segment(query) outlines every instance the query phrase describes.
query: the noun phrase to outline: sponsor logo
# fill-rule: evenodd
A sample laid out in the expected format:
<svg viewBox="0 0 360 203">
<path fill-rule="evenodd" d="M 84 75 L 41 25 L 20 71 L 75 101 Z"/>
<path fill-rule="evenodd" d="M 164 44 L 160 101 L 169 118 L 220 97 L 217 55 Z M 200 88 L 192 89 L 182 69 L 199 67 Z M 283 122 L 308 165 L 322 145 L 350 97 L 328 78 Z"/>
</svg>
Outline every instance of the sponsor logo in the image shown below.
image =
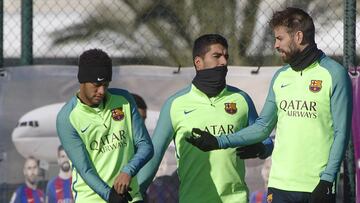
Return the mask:
<svg viewBox="0 0 360 203">
<path fill-rule="evenodd" d="M 112 118 L 116 121 L 120 121 L 125 118 L 123 117 L 125 116 L 123 110 L 122 112 L 122 107 L 119 107 L 111 110 L 112 116 Z"/>
<path fill-rule="evenodd" d="M 127 138 L 125 130 L 121 130 L 117 132 L 113 132 L 112 134 L 107 134 L 100 137 L 100 139 L 95 139 L 90 142 L 90 144 L 89 148 L 94 151 L 98 151 L 101 153 L 102 153 L 115 150 L 118 148 L 127 146 Z"/>
<path fill-rule="evenodd" d="M 309 87 L 309 90 L 315 93 L 319 92 L 321 90 L 322 86 L 322 80 L 311 80 Z"/>
<path fill-rule="evenodd" d="M 288 116 L 293 117 L 298 117 L 311 118 L 315 119 L 318 117 L 317 110 L 317 105 L 316 101 L 296 100 L 282 100 L 279 104 L 279 109 L 280 109 L 287 113 Z"/>
<path fill-rule="evenodd" d="M 186 115 L 196 110 L 197 109 L 193 109 L 188 111 L 184 110 L 184 114 Z"/>
<path fill-rule="evenodd" d="M 225 107 L 225 111 L 230 114 L 235 114 L 237 111 L 236 103 L 224 103 Z"/>
<path fill-rule="evenodd" d="M 235 126 L 231 124 L 225 125 L 218 125 L 214 124 L 214 125 L 205 126 L 205 130 L 210 133 L 214 135 L 217 135 L 230 134 L 235 132 Z"/>
<path fill-rule="evenodd" d="M 80 129 L 81 133 L 83 133 L 90 127 L 90 123 L 87 127 Z"/>
<path fill-rule="evenodd" d="M 97 78 L 97 82 L 98 81 L 100 82 L 104 80 L 104 78 Z"/>
</svg>

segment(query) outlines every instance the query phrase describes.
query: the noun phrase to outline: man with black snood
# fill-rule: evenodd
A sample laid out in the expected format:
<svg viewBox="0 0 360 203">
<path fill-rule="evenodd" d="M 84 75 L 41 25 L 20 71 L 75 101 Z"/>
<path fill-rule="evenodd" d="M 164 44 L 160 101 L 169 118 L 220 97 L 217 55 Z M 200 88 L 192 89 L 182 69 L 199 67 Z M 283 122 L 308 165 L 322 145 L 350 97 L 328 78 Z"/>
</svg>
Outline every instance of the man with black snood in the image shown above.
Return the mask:
<svg viewBox="0 0 360 203">
<path fill-rule="evenodd" d="M 272 203 L 299 202 L 323 203 L 335 202 L 334 186 L 349 138 L 351 126 L 352 100 L 351 82 L 347 72 L 342 66 L 324 54 L 315 44 L 315 30 L 312 18 L 303 10 L 296 8 L 287 8 L 282 11 L 275 12 L 269 23 L 274 32 L 275 40 L 275 48 L 279 53 L 282 60 L 287 64 L 277 71 L 272 80 L 266 101 L 259 117 L 254 124 L 235 133 L 215 137 L 205 131 L 200 131 L 197 136 L 188 140 L 194 145 L 204 151 L 250 145 L 258 142 L 268 137 L 276 125 L 275 147 L 272 156 L 272 163 L 269 180 L 267 201 Z"/>
<path fill-rule="evenodd" d="M 225 38 L 217 34 L 206 34 L 195 40 L 193 48 L 193 61 L 197 72 L 191 84 L 168 98 L 162 108 L 160 115 L 152 140 L 154 147 L 154 158 L 139 171 L 138 178 L 141 191 L 145 192 L 152 180 L 158 168 L 165 151 L 172 140 L 175 144 L 178 172 L 180 182 L 179 193 L 179 203 L 195 202 L 200 203 L 216 203 L 225 202 L 229 203 L 242 202 L 248 202 L 248 190 L 245 180 L 245 173 L 244 158 L 265 158 L 270 155 L 273 147 L 272 141 L 268 139 L 262 143 L 260 142 L 250 147 L 242 148 L 238 152 L 234 149 L 221 150 L 205 153 L 194 147 L 185 141 L 193 133 L 202 129 L 217 135 L 232 133 L 241 129 L 254 122 L 257 116 L 255 108 L 251 99 L 245 92 L 233 87 L 226 85 L 226 80 L 228 56 L 228 45 Z M 195 126 L 200 129 L 191 130 Z"/>
</svg>

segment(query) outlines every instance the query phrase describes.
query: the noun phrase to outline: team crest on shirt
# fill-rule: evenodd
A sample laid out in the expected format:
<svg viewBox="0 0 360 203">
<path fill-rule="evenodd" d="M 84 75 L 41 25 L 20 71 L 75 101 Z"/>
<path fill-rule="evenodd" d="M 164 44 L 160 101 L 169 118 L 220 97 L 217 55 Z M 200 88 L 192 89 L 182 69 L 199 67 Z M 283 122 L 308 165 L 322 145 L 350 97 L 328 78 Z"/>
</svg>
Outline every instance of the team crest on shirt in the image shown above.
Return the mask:
<svg viewBox="0 0 360 203">
<path fill-rule="evenodd" d="M 273 198 L 273 194 L 268 194 L 267 197 L 267 203 L 272 203 Z"/>
<path fill-rule="evenodd" d="M 236 103 L 224 103 L 225 107 L 225 111 L 230 114 L 235 114 L 237 111 Z"/>
<path fill-rule="evenodd" d="M 311 80 L 309 87 L 310 91 L 311 91 L 315 93 L 319 92 L 321 90 L 322 86 L 322 80 Z"/>
<path fill-rule="evenodd" d="M 112 118 L 116 121 L 120 121 L 125 118 L 123 117 L 125 116 L 123 111 L 122 108 L 123 107 L 117 107 L 119 108 L 115 108 L 111 110 L 112 116 Z"/>
</svg>

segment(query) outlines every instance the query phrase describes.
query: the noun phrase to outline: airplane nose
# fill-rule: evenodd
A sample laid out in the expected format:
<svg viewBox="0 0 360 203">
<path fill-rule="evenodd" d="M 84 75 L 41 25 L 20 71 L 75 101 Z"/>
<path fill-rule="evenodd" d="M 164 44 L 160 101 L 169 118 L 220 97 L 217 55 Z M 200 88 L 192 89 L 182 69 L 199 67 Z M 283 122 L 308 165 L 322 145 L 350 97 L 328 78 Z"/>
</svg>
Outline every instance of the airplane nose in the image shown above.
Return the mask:
<svg viewBox="0 0 360 203">
<path fill-rule="evenodd" d="M 48 161 L 53 162 L 57 160 L 56 153 L 52 153 L 54 148 L 55 149 L 60 145 L 60 141 L 57 135 L 56 130 L 56 118 L 58 113 L 62 107 L 66 103 L 57 103 L 55 104 L 49 105 L 34 109 L 26 113 L 19 119 L 18 124 L 14 129 L 11 136 L 12 137 L 12 141 L 17 151 L 24 157 L 31 155 L 39 159 Z"/>
</svg>

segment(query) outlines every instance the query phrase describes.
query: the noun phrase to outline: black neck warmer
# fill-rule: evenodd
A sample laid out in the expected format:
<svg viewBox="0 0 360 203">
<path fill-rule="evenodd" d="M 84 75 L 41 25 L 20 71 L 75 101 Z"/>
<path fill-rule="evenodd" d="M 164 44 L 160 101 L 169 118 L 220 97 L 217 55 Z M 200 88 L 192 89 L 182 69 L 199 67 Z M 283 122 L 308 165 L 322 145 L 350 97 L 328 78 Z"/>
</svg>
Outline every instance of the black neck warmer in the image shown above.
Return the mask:
<svg viewBox="0 0 360 203">
<path fill-rule="evenodd" d="M 205 93 L 208 97 L 213 97 L 217 95 L 225 88 L 226 84 L 226 79 L 227 70 L 228 72 L 227 66 L 216 66 L 218 67 L 207 69 L 201 70 L 196 72 L 196 76 L 194 78 L 192 82 L 195 86 L 197 88 L 201 91 Z"/>
<path fill-rule="evenodd" d="M 296 54 L 290 62 L 291 63 L 289 63 L 292 69 L 296 71 L 301 71 L 303 70 L 310 65 L 320 58 L 323 53 L 322 51 L 318 49 L 316 43 L 308 45 L 303 51 L 302 51 Z"/>
</svg>

